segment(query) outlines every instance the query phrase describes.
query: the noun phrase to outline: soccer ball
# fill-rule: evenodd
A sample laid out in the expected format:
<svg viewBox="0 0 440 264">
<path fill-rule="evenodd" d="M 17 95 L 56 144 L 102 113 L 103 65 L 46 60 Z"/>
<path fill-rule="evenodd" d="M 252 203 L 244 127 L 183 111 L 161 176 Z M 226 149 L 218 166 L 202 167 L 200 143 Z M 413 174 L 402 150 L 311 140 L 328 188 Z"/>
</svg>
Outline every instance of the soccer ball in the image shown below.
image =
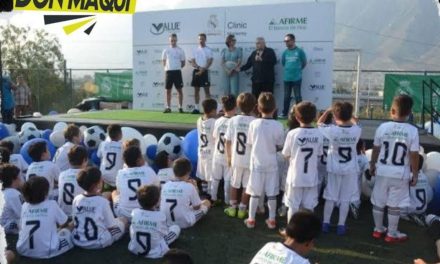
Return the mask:
<svg viewBox="0 0 440 264">
<path fill-rule="evenodd" d="M 21 131 L 18 135 L 20 144 L 22 145 L 26 142 L 32 139 L 41 137 L 41 132 L 37 129 L 33 127 L 29 127 L 26 129 Z"/>
<path fill-rule="evenodd" d="M 106 135 L 104 130 L 101 127 L 97 126 L 92 126 L 84 131 L 84 144 L 90 149 L 94 149 L 98 148 L 99 144 L 106 139 Z"/>
<path fill-rule="evenodd" d="M 181 139 L 174 134 L 172 133 L 165 133 L 160 139 L 158 143 L 157 152 L 158 153 L 162 151 L 166 151 L 169 155 L 171 159 L 174 159 L 181 155 L 182 148 L 181 147 Z"/>
</svg>

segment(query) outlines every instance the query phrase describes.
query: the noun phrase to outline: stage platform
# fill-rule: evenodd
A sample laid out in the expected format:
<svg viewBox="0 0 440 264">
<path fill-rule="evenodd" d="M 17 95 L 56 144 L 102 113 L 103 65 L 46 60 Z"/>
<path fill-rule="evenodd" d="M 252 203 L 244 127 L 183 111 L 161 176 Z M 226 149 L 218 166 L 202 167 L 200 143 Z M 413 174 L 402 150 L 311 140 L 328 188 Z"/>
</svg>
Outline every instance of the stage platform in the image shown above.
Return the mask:
<svg viewBox="0 0 440 264">
<path fill-rule="evenodd" d="M 121 115 L 118 115 L 118 112 L 107 111 L 106 116 L 102 119 L 93 119 L 93 113 L 82 113 L 70 115 L 60 115 L 44 116 L 40 118 L 35 118 L 31 117 L 18 119 L 18 128 L 25 122 L 34 122 L 39 129 L 52 129 L 56 122 L 74 123 L 78 125 L 84 125 L 88 127 L 94 125 L 98 125 L 106 128 L 108 125 L 116 123 L 125 126 L 132 127 L 138 130 L 143 134 L 152 134 L 159 138 L 163 134 L 167 132 L 174 133 L 179 136 L 183 136 L 189 131 L 196 128 L 197 115 L 181 114 L 173 114 L 173 116 L 156 112 L 153 117 L 149 119 L 139 120 L 131 116 L 128 118 L 136 120 L 121 120 Z M 360 123 L 362 127 L 362 137 L 366 142 L 367 148 L 371 148 L 375 132 L 377 127 L 387 120 L 377 120 L 361 119 Z M 440 140 L 422 130 L 419 130 L 420 140 L 420 144 L 425 148 L 425 152 L 436 151 L 440 151 Z M 176 118 L 180 121 L 170 122 L 170 120 L 175 120 Z M 285 120 L 280 120 L 280 122 L 285 122 Z M 137 113 L 134 112 L 133 116 Z M 88 118 L 83 118 L 83 116 Z"/>
</svg>

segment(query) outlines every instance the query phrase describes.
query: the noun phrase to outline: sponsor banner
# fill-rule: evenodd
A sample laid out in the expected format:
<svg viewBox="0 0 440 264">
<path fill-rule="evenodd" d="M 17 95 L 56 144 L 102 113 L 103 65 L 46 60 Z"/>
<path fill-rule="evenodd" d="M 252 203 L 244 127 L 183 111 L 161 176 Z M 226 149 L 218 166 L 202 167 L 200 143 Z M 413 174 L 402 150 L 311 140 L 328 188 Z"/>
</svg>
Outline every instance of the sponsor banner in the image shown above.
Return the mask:
<svg viewBox="0 0 440 264">
<path fill-rule="evenodd" d="M 125 14 L 132 14 L 135 12 L 136 4 L 136 0 L 14 0 L 14 11 L 30 10 L 35 11 L 46 11 L 69 12 L 77 12 L 100 13 Z"/>
</svg>

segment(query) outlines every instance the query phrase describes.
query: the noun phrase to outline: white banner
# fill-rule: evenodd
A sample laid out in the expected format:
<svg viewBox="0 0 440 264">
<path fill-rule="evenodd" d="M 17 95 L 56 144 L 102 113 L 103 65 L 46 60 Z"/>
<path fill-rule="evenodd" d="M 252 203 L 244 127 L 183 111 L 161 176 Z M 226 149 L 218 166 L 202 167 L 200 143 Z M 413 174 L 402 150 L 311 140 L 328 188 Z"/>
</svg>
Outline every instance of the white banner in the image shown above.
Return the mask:
<svg viewBox="0 0 440 264">
<path fill-rule="evenodd" d="M 302 3 L 216 8 L 184 9 L 179 10 L 135 13 L 133 17 L 133 109 L 163 110 L 165 98 L 164 79 L 165 74 L 161 61 L 162 50 L 168 46 L 168 35 L 175 32 L 178 37 L 178 44 L 185 52 L 187 59 L 191 56 L 191 51 L 198 46 L 198 33 L 205 33 L 207 37 L 207 46 L 214 51 L 214 62 L 210 69 L 211 93 L 214 98 L 219 99 L 223 94 L 224 71 L 221 66 L 220 51 L 226 47 L 225 39 L 228 34 L 234 34 L 237 40 L 236 46 L 243 48 L 243 62 L 245 62 L 250 54 L 255 48 L 255 39 L 261 36 L 266 39 L 266 45 L 275 50 L 278 62 L 275 68 L 276 75 L 275 90 L 278 107 L 281 111 L 284 91 L 282 78 L 283 70 L 280 61 L 282 52 L 286 49 L 283 39 L 286 33 L 295 33 L 297 46 L 303 48 L 306 54 L 308 63 L 303 72 L 302 91 L 303 99 L 314 102 L 319 109 L 325 109 L 330 106 L 332 99 L 333 55 L 335 12 L 335 3 Z M 183 70 L 184 88 L 184 110 L 191 111 L 194 106 L 194 89 L 190 86 L 192 75 L 192 68 L 188 63 Z M 251 91 L 250 71 L 240 73 L 240 92 Z M 173 90 L 172 108 L 177 106 L 177 92 Z M 202 89 L 201 96 L 203 101 L 204 94 Z"/>
</svg>

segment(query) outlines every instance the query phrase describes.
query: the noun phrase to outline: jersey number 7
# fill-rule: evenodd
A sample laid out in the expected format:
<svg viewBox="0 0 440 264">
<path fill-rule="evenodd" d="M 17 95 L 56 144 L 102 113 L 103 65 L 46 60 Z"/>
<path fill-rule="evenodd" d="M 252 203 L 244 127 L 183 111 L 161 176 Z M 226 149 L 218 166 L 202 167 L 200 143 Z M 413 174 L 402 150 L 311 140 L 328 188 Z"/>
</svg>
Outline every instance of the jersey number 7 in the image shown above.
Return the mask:
<svg viewBox="0 0 440 264">
<path fill-rule="evenodd" d="M 31 220 L 33 221 L 27 221 L 26 223 L 27 227 L 28 225 L 33 226 L 30 230 L 29 233 L 29 249 L 34 249 L 34 233 L 39 229 L 40 225 L 40 221 L 36 220 Z"/>
<path fill-rule="evenodd" d="M 171 219 L 174 223 L 175 222 L 175 218 L 173 210 L 174 210 L 174 209 L 177 205 L 177 200 L 175 199 L 166 199 L 167 204 L 168 203 L 171 203 L 170 209 L 170 213 Z"/>
</svg>

